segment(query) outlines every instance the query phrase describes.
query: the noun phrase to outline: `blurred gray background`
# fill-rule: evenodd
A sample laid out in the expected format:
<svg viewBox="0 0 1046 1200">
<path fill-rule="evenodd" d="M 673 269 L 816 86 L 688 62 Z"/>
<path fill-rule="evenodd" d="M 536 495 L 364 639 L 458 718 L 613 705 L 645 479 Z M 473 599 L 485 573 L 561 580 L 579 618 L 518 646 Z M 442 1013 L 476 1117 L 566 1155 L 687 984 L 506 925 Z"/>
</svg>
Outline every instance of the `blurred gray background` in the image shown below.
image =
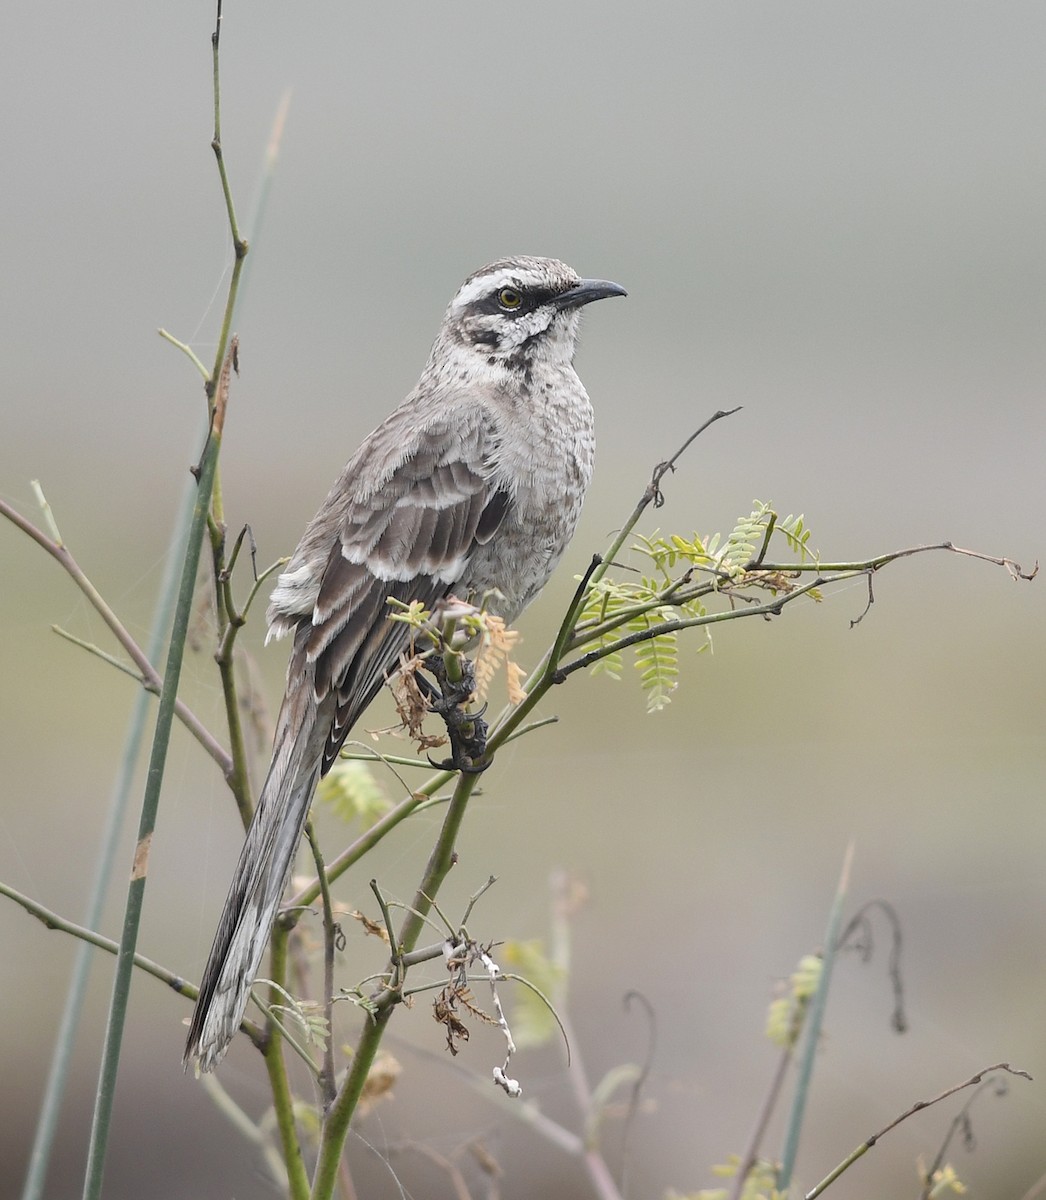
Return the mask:
<svg viewBox="0 0 1046 1200">
<path fill-rule="evenodd" d="M 690 450 L 645 530 L 727 530 L 755 496 L 806 516 L 827 558 L 857 557 L 939 538 L 1032 563 L 1043 551 L 1045 9 L 1038 3 L 938 3 L 229 5 L 224 28 L 224 144 L 242 219 L 248 219 L 271 123 L 283 89 L 294 89 L 280 159 L 238 319 L 243 373 L 234 388 L 221 469 L 229 526 L 252 523 L 263 565 L 289 551 L 350 451 L 414 383 L 447 300 L 468 271 L 504 253 L 550 254 L 628 287 L 629 298 L 590 311 L 578 366 L 598 410 L 599 463 L 582 528 L 560 573 L 523 621 L 523 661 L 536 661 L 584 563 L 626 516 L 656 463 L 717 407 L 745 406 Z M 865 586 L 717 633 L 713 656 L 684 651 L 681 689 L 664 715 L 646 716 L 637 684 L 576 677 L 545 705 L 562 723 L 502 757 L 473 813 L 444 901 L 452 913 L 491 871 L 500 877 L 471 926 L 482 937 L 533 937 L 547 932 L 551 869 L 574 871 L 590 893 L 574 927 L 573 1023 L 592 1077 L 643 1053 L 644 1027 L 620 997 L 639 987 L 657 1008 L 658 1045 L 644 1110 L 630 1134 L 633 1195 L 714 1185 L 709 1167 L 743 1148 L 777 1056 L 761 1033 L 774 983 L 819 942 L 846 843 L 856 840 L 852 902 L 887 896 L 904 921 L 909 1034 L 891 1033 L 883 935 L 872 965 L 840 964 L 797 1172 L 806 1187 L 906 1106 L 1004 1058 L 1046 1079 L 1046 808 L 1043 804 L 1043 590 L 978 561 L 939 556 L 902 562 L 877 579 L 875 608 L 855 630 Z M 72 552 L 143 641 L 187 467 L 198 457 L 203 393 L 189 363 L 154 333 L 162 324 L 210 361 L 230 266 L 226 222 L 211 153 L 210 5 L 58 4 L 12 9 L 0 52 L 0 330 L 4 367 L 0 492 L 35 516 L 30 479 L 40 478 Z M 0 878 L 68 916 L 80 917 L 134 686 L 49 632 L 53 622 L 110 649 L 103 625 L 55 564 L 9 526 L 2 527 Z M 188 1004 L 144 977 L 134 987 L 107 1178 L 111 1197 L 269 1196 L 258 1161 L 178 1064 Z M 502 1162 L 504 1197 L 589 1195 L 580 1170 L 454 1073 L 424 1007 L 396 1021 L 405 1071 L 395 1099 L 363 1121 L 352 1154 L 363 1195 L 399 1196 L 387 1156 L 410 1196 L 450 1197 L 451 1181 L 421 1150 L 451 1157 L 476 1137 Z M 196 978 L 239 844 L 236 817 L 218 775 L 180 732 L 171 751 L 140 950 Z M 0 1195 L 17 1195 L 75 946 L 2 902 Z M 976 1197 L 1020 1197 L 1046 1169 L 1044 1085 L 1018 1082 L 1003 1100 L 983 1095 L 973 1113 L 976 1147 L 949 1155 Z M 78 1196 L 112 960 L 97 960 L 48 1195 Z M 831 1191 L 842 1198 L 917 1195 L 916 1157 L 933 1158 L 959 1099 L 901 1125 Z M 415 883 L 438 818 L 430 814 L 400 830 L 340 895 L 369 909 L 368 875 L 402 895 Z M 561 1053 L 518 1059 L 527 1094 L 577 1129 Z M 219 689 L 205 638 L 186 666 L 187 696 L 219 728 Z M 221 1078 L 251 1114 L 267 1103 L 261 1065 L 238 1048 Z M 246 634 L 270 706 L 278 700 L 285 653 L 262 649 L 257 622 Z M 497 1037 L 481 1033 L 456 1063 L 484 1076 L 501 1051 Z M 104 928 L 117 935 L 131 841 L 128 834 Z M 611 1118 L 604 1139 L 617 1164 L 622 1124 Z M 353 931 L 344 983 L 360 974 Z"/>
</svg>

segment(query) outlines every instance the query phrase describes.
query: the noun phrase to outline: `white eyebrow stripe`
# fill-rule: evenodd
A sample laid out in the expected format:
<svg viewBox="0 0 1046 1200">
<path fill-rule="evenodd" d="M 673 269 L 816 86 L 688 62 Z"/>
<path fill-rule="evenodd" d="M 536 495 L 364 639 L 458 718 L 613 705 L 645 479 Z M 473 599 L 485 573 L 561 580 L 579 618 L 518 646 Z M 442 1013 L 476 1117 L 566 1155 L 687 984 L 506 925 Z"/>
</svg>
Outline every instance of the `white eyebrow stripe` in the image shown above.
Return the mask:
<svg viewBox="0 0 1046 1200">
<path fill-rule="evenodd" d="M 451 304 L 451 309 L 456 310 L 466 307 L 477 300 L 504 286 L 512 286 L 518 288 L 524 286 L 525 273 L 513 268 L 506 268 L 498 272 L 479 276 L 461 287 Z"/>
</svg>

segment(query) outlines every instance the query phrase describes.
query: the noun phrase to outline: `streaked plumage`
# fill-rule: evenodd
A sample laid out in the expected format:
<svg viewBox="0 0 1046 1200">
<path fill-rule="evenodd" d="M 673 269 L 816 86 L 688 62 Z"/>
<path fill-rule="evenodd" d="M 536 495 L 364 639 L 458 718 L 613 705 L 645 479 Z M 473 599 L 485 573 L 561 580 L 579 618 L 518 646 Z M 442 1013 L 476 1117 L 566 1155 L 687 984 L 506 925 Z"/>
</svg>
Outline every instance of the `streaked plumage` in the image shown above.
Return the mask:
<svg viewBox="0 0 1046 1200">
<path fill-rule="evenodd" d="M 402 624 L 387 621 L 389 597 L 432 607 L 451 593 L 464 597 L 500 592 L 488 605 L 511 622 L 545 584 L 573 534 L 592 471 L 594 447 L 592 407 L 572 365 L 582 305 L 624 291 L 617 284 L 583 279 L 558 260 L 520 257 L 495 262 L 468 277 L 449 306 L 418 385 L 349 460 L 280 576 L 268 609 L 269 637 L 293 637 L 285 696 L 278 719 L 273 755 L 206 966 L 184 1057 L 207 1072 L 219 1063 L 240 1023 L 288 878 L 316 784 L 331 766 L 351 728 L 396 666 L 409 634 Z"/>
</svg>

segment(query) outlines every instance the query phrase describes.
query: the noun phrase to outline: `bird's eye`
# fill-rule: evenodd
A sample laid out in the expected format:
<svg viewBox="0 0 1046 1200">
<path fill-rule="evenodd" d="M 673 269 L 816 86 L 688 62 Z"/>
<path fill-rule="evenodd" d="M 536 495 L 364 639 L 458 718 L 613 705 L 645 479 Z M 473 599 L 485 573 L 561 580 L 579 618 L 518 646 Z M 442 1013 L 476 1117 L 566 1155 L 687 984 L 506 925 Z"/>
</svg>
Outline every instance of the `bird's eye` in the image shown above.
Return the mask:
<svg viewBox="0 0 1046 1200">
<path fill-rule="evenodd" d="M 514 310 L 519 308 L 522 302 L 522 298 L 521 293 L 516 289 L 507 287 L 500 290 L 498 294 L 498 301 L 501 307 L 508 310 Z"/>
</svg>

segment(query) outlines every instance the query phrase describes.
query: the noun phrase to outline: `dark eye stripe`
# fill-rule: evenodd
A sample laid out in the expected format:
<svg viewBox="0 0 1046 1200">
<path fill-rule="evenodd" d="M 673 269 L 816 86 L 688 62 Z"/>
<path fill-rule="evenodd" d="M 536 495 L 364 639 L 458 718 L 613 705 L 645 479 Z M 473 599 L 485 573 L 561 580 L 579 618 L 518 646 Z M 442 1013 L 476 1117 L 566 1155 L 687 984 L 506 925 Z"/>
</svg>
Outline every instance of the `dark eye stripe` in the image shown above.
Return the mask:
<svg viewBox="0 0 1046 1200">
<path fill-rule="evenodd" d="M 474 302 L 472 309 L 475 313 L 490 314 L 495 313 L 512 318 L 540 307 L 554 299 L 558 292 L 548 288 L 515 288 L 505 284 L 495 292 Z M 516 308 L 506 309 L 499 300 L 500 295 L 506 288 L 518 292 L 521 302 Z"/>
<path fill-rule="evenodd" d="M 485 314 L 498 314 L 509 317 L 514 317 L 527 310 L 530 306 L 529 294 L 521 289 L 512 289 L 518 291 L 521 301 L 518 307 L 510 309 L 504 308 L 499 299 L 501 293 L 506 288 L 500 288 L 494 293 L 483 297 L 475 302 L 473 306 L 473 311 Z"/>
</svg>

